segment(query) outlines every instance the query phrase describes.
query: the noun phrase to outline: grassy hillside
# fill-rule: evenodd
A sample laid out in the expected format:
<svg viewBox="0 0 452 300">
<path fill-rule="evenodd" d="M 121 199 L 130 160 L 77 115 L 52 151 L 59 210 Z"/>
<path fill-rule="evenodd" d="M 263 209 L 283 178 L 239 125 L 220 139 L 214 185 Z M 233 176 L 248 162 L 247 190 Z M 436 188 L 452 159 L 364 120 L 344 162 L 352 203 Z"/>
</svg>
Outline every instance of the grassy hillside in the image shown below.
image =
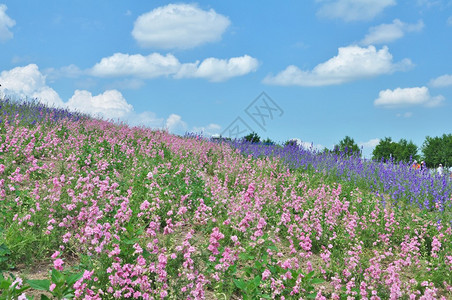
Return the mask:
<svg viewBox="0 0 452 300">
<path fill-rule="evenodd" d="M 410 194 L 412 198 L 391 196 L 378 170 L 372 177 L 355 177 L 356 170 L 340 163 L 329 168 L 295 162 L 305 161 L 297 150 L 283 150 L 295 156 L 270 153 L 250 152 L 248 147 L 208 141 L 200 138 L 175 136 L 168 133 L 81 117 L 62 117 L 35 119 L 29 115 L 38 115 L 33 108 L 24 115 L 7 111 L 2 101 L 0 132 L 0 268 L 0 299 L 52 298 L 107 299 L 257 299 L 261 298 L 294 299 L 450 299 L 452 295 L 452 230 L 450 220 L 450 197 L 447 180 L 442 190 L 435 180 L 432 188 L 422 188 L 426 175 L 417 176 L 422 194 Z"/>
</svg>

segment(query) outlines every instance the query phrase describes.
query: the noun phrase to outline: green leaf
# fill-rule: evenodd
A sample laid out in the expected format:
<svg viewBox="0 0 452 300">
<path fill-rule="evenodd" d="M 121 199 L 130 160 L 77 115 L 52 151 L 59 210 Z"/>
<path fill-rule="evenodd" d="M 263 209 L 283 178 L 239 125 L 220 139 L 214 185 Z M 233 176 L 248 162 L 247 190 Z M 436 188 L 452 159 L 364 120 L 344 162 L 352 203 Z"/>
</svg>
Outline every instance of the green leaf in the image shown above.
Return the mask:
<svg viewBox="0 0 452 300">
<path fill-rule="evenodd" d="M 311 284 L 318 284 L 326 282 L 322 279 L 320 278 L 314 278 L 311 280 Z"/>
<path fill-rule="evenodd" d="M 262 281 L 262 279 L 261 275 L 257 275 L 255 276 L 253 281 L 256 287 L 260 285 Z"/>
<path fill-rule="evenodd" d="M 52 282 L 53 282 L 58 285 L 60 285 L 65 282 L 65 278 L 63 274 L 59 271 L 55 269 L 52 269 L 51 276 Z"/>
<path fill-rule="evenodd" d="M 234 281 L 233 279 L 234 283 L 236 286 L 237 287 L 242 290 L 246 290 L 246 283 L 242 280 L 244 279 L 234 279 Z"/>
<path fill-rule="evenodd" d="M 66 282 L 70 287 L 83 276 L 83 273 L 76 273 L 71 275 L 66 278 Z"/>
<path fill-rule="evenodd" d="M 38 290 L 48 291 L 50 286 L 50 280 L 28 280 L 26 281 L 30 286 L 32 288 Z"/>
<path fill-rule="evenodd" d="M 312 271 L 306 275 L 306 279 L 310 279 L 314 274 L 314 271 Z"/>
<path fill-rule="evenodd" d="M 47 295 L 41 294 L 41 300 L 52 300 L 46 296 Z"/>
<path fill-rule="evenodd" d="M 260 261 L 255 261 L 255 264 L 254 265 L 257 270 L 260 270 L 262 267 L 262 263 L 258 262 Z"/>
<path fill-rule="evenodd" d="M 230 266 L 229 269 L 233 275 L 234 274 L 235 274 L 237 270 L 237 265 L 233 264 L 235 265 Z"/>
<path fill-rule="evenodd" d="M 63 298 L 66 299 L 72 299 L 76 296 L 72 293 L 68 293 L 64 295 Z"/>
<path fill-rule="evenodd" d="M 0 290 L 6 290 L 10 287 L 11 283 L 10 281 L 6 280 L 2 280 L 0 283 Z"/>
<path fill-rule="evenodd" d="M 1 245 L 0 243 L 0 256 L 8 255 L 12 253 L 10 251 L 9 248 L 5 245 L 7 244 L 2 243 Z"/>
<path fill-rule="evenodd" d="M 307 298 L 310 299 L 315 299 L 317 294 L 316 293 L 312 293 L 308 295 Z"/>
<path fill-rule="evenodd" d="M 20 294 L 26 290 L 30 288 L 30 286 L 23 286 L 19 289 L 16 288 L 15 291 L 17 294 Z"/>
<path fill-rule="evenodd" d="M 263 263 L 265 266 L 268 262 L 268 254 L 269 253 L 265 252 L 264 253 L 262 256 Z"/>
<path fill-rule="evenodd" d="M 128 245 L 134 244 L 138 242 L 140 240 L 136 238 L 132 238 L 134 239 L 124 239 L 123 242 Z"/>
<path fill-rule="evenodd" d="M 149 250 L 144 249 L 143 250 L 142 256 L 146 259 L 152 254 L 148 251 Z"/>
</svg>

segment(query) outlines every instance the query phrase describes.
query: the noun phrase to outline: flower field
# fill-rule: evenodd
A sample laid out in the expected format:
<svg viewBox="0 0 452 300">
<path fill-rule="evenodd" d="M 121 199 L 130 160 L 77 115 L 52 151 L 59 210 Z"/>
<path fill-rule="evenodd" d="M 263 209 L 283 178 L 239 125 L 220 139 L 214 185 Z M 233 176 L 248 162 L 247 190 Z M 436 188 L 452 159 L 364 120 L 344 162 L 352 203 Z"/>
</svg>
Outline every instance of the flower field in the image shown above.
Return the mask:
<svg viewBox="0 0 452 300">
<path fill-rule="evenodd" d="M 449 181 L 426 174 L 411 174 L 409 168 L 384 164 L 379 168 L 370 166 L 353 168 L 340 160 L 322 160 L 324 168 L 313 157 L 310 162 L 295 150 L 285 150 L 290 156 L 268 150 L 258 150 L 192 137 L 180 137 L 157 131 L 78 116 L 55 117 L 53 112 L 34 122 L 22 117 L 16 112 L 7 114 L 2 106 L 0 135 L 0 299 L 269 299 L 452 299 L 452 237 Z M 391 169 L 403 170 L 407 175 L 391 175 Z"/>
</svg>

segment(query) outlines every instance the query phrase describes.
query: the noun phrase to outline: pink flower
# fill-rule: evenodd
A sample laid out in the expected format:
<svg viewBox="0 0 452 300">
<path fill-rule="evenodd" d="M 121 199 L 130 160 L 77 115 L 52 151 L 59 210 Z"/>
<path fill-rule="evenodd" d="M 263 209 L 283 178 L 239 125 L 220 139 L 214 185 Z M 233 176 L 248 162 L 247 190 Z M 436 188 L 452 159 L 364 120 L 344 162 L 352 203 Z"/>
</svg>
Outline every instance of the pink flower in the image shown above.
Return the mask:
<svg viewBox="0 0 452 300">
<path fill-rule="evenodd" d="M 61 259 L 59 258 L 55 260 L 54 263 L 54 268 L 61 271 L 63 270 L 63 267 L 62 267 L 64 263 L 65 262 Z"/>
<path fill-rule="evenodd" d="M 83 275 L 83 279 L 86 280 L 91 280 L 91 276 L 93 275 L 94 271 L 90 271 L 92 272 L 85 270 Z"/>
<path fill-rule="evenodd" d="M 54 254 L 52 254 L 51 258 L 54 259 L 56 259 L 60 254 L 60 252 L 59 251 L 55 251 Z"/>
<path fill-rule="evenodd" d="M 53 283 L 49 286 L 49 291 L 52 292 L 53 292 L 54 288 L 55 290 L 56 285 L 57 284 Z"/>
<path fill-rule="evenodd" d="M 21 300 L 27 300 L 27 298 L 25 294 L 26 293 L 23 293 L 16 299 Z"/>
<path fill-rule="evenodd" d="M 270 270 L 266 269 L 262 274 L 262 280 L 264 281 L 268 279 L 269 278 L 271 274 Z"/>
</svg>

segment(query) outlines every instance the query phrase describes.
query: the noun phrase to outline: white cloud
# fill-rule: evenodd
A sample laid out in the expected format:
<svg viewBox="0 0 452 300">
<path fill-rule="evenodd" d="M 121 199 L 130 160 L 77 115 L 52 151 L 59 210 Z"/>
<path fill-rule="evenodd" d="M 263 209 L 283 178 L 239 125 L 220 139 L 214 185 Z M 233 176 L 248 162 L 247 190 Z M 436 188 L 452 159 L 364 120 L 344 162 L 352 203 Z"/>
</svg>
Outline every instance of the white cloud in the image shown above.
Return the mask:
<svg viewBox="0 0 452 300">
<path fill-rule="evenodd" d="M 392 42 L 404 36 L 406 32 L 410 32 L 421 31 L 425 24 L 421 21 L 415 24 L 409 24 L 402 22 L 398 19 L 396 19 L 390 24 L 383 24 L 370 28 L 369 32 L 361 42 L 361 44 L 367 45 L 374 44 L 380 44 Z"/>
<path fill-rule="evenodd" d="M 362 142 L 358 142 L 358 145 L 361 150 L 362 147 L 362 156 L 365 158 L 371 158 L 373 149 L 379 144 L 380 140 L 381 139 L 375 138 L 373 139 L 368 140 L 370 141 Z"/>
<path fill-rule="evenodd" d="M 448 74 L 444 74 L 446 75 L 443 75 L 431 80 L 428 84 L 434 87 L 441 87 L 452 86 L 452 75 Z"/>
<path fill-rule="evenodd" d="M 392 6 L 396 4 L 396 0 L 318 0 L 316 1 L 324 3 L 317 13 L 318 16 L 322 17 L 343 19 L 345 21 L 364 21 L 372 19 L 383 11 L 386 7 Z"/>
<path fill-rule="evenodd" d="M 438 106 L 444 101 L 444 97 L 440 95 L 434 97 L 430 95 L 428 88 L 424 86 L 425 87 L 403 88 L 397 88 L 394 90 L 387 89 L 379 92 L 379 97 L 374 102 L 374 106 L 381 106 L 387 108 L 391 108 L 421 105 L 429 107 L 433 107 Z"/>
<path fill-rule="evenodd" d="M 84 90 L 76 90 L 67 103 L 68 108 L 82 112 L 101 116 L 108 119 L 116 119 L 124 117 L 133 111 L 133 107 L 126 100 L 120 92 L 116 90 L 108 90 L 101 94 L 94 96 L 88 91 Z"/>
<path fill-rule="evenodd" d="M 227 60 L 226 59 L 208 58 L 201 62 L 191 63 L 184 64 L 175 76 L 175 78 L 204 78 L 216 82 L 223 81 L 233 77 L 245 75 L 245 74 L 256 71 L 259 63 L 258 63 L 257 59 L 247 55 L 239 57 L 234 57 Z"/>
<path fill-rule="evenodd" d="M 137 113 L 133 112 L 122 118 L 127 122 L 127 123 L 133 126 L 146 126 L 146 127 L 162 129 L 164 128 L 165 121 L 163 118 L 159 118 L 154 112 L 146 111 L 141 113 Z"/>
<path fill-rule="evenodd" d="M 219 134 L 221 130 L 221 126 L 217 124 L 213 123 L 209 124 L 207 126 L 195 127 L 194 127 L 191 132 L 203 134 L 205 136 L 212 136 L 216 134 Z"/>
<path fill-rule="evenodd" d="M 141 54 L 132 55 L 119 53 L 115 53 L 113 56 L 102 58 L 101 61 L 94 66 L 91 71 L 92 75 L 102 77 L 125 76 L 134 76 L 142 78 L 153 78 L 161 76 L 166 76 L 174 73 L 178 71 L 180 67 L 180 63 L 177 58 L 170 54 L 164 56 L 158 53 L 153 53 L 147 56 L 139 55 Z"/>
<path fill-rule="evenodd" d="M 13 33 L 9 30 L 17 23 L 6 14 L 7 6 L 4 4 L 0 4 L 0 41 L 4 42 L 12 38 L 13 38 Z"/>
<path fill-rule="evenodd" d="M 15 99 L 22 100 L 37 98 L 37 100 L 47 105 L 60 107 L 102 117 L 106 119 L 120 120 L 128 122 L 131 126 L 143 126 L 162 129 L 166 128 L 172 133 L 185 133 L 187 125 L 179 115 L 171 114 L 167 119 L 159 118 L 154 112 L 148 111 L 139 113 L 135 112 L 133 107 L 117 89 L 108 90 L 98 95 L 92 95 L 92 93 L 86 90 L 76 90 L 73 95 L 67 102 L 63 102 L 56 91 L 46 85 L 46 76 L 41 73 L 37 65 L 30 64 L 24 67 L 17 67 L 8 71 L 4 71 L 0 73 L 0 97 L 7 96 L 11 96 Z M 217 124 L 209 124 L 206 129 L 215 131 Z"/>
<path fill-rule="evenodd" d="M 163 55 L 156 53 L 145 56 L 139 54 L 133 55 L 117 53 L 112 56 L 104 58 L 91 69 L 91 74 L 95 76 L 105 77 L 122 76 L 132 76 L 147 79 L 163 76 L 173 76 L 176 78 L 204 78 L 214 82 L 223 81 L 237 76 L 241 76 L 256 70 L 258 66 L 258 60 L 248 55 L 226 59 L 208 58 L 200 62 L 181 64 L 178 59 L 171 54 Z"/>
<path fill-rule="evenodd" d="M 323 63 L 318 64 L 312 71 L 304 71 L 293 65 L 289 66 L 275 76 L 269 75 L 264 79 L 264 83 L 270 84 L 281 85 L 315 86 L 319 86 L 339 84 L 365 78 L 406 70 L 414 66 L 409 59 L 405 59 L 397 63 L 392 63 L 392 56 L 386 46 L 378 50 L 372 45 L 364 48 L 354 45 L 338 48 L 338 55 Z"/>
<path fill-rule="evenodd" d="M 0 81 L 2 85 L 2 93 L 6 95 L 21 98 L 37 98 L 43 102 L 51 106 L 62 106 L 63 103 L 56 91 L 46 85 L 46 78 L 39 70 L 37 64 L 30 64 L 24 67 L 17 67 L 7 71 L 2 71 L 0 75 Z"/>
<path fill-rule="evenodd" d="M 165 128 L 170 132 L 181 134 L 184 134 L 187 129 L 187 123 L 183 121 L 181 116 L 176 114 L 171 114 L 168 118 L 165 123 Z"/>
<path fill-rule="evenodd" d="M 212 9 L 206 11 L 199 8 L 193 4 L 171 4 L 155 9 L 138 17 L 133 28 L 132 35 L 142 47 L 168 48 L 192 48 L 208 42 L 214 42 L 220 40 L 222 35 L 230 24 L 229 18 L 217 13 Z"/>
<path fill-rule="evenodd" d="M 370 141 L 363 142 L 359 142 L 358 145 L 361 149 L 362 146 L 364 149 L 370 149 L 375 147 L 379 144 L 380 140 L 379 138 L 376 138 L 372 139 L 368 140 Z"/>
</svg>

